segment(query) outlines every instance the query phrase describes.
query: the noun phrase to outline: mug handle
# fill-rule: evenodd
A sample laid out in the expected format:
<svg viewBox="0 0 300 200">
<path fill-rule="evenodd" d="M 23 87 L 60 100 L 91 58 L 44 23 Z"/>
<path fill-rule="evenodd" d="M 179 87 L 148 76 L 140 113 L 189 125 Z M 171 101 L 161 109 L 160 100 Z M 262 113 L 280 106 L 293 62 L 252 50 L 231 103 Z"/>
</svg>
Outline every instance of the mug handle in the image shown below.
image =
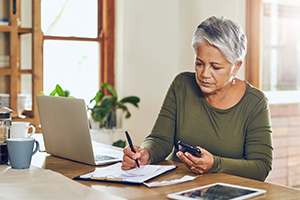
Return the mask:
<svg viewBox="0 0 300 200">
<path fill-rule="evenodd" d="M 28 126 L 27 130 L 31 128 L 32 128 L 32 131 L 29 136 L 26 137 L 29 138 L 30 137 L 35 133 L 36 129 L 33 125 L 29 125 L 31 126 Z"/>
<path fill-rule="evenodd" d="M 39 142 L 36 140 L 34 140 L 34 141 L 36 145 L 34 146 L 36 146 L 34 151 L 32 153 L 33 156 L 39 149 Z"/>
</svg>

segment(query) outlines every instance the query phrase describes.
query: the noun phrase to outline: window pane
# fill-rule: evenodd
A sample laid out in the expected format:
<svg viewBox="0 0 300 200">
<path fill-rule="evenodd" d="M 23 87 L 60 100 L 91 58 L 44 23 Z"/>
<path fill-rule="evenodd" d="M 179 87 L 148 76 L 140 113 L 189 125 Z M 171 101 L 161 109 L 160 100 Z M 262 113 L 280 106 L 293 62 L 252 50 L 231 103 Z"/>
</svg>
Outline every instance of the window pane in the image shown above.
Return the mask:
<svg viewBox="0 0 300 200">
<path fill-rule="evenodd" d="M 21 52 L 20 61 L 20 68 L 23 69 L 31 69 L 32 67 L 32 44 L 32 35 L 31 33 L 29 34 L 24 34 L 20 35 L 20 54 Z"/>
<path fill-rule="evenodd" d="M 300 90 L 300 34 L 299 36 L 300 28 L 300 6 L 281 5 L 274 3 L 264 3 L 263 32 L 263 64 L 262 77 L 264 77 L 262 81 L 262 89 L 266 91 Z"/>
<path fill-rule="evenodd" d="M 97 42 L 66 41 L 46 40 L 44 42 L 44 69 L 43 73 L 44 77 L 44 93 L 48 95 L 52 92 L 56 84 L 59 84 L 63 90 L 68 90 L 71 92 L 71 96 L 78 98 L 83 98 L 88 103 L 95 95 L 98 90 L 99 86 L 99 46 Z"/>
<path fill-rule="evenodd" d="M 97 0 L 42 0 L 41 5 L 41 24 L 44 35 L 57 36 L 69 36 L 86 37 L 93 38 L 97 37 L 97 17 L 98 19 L 97 11 L 98 7 L 97 4 Z"/>
<path fill-rule="evenodd" d="M 31 28 L 32 26 L 31 27 L 32 18 L 31 13 L 32 15 L 32 0 L 23 0 L 19 3 L 21 3 L 21 19 L 20 23 L 21 27 L 27 28 Z"/>
<path fill-rule="evenodd" d="M 32 75 L 30 74 L 22 74 L 21 77 L 21 94 L 18 94 L 18 116 L 21 117 L 26 117 L 22 114 L 24 110 L 31 111 L 32 109 Z"/>
</svg>

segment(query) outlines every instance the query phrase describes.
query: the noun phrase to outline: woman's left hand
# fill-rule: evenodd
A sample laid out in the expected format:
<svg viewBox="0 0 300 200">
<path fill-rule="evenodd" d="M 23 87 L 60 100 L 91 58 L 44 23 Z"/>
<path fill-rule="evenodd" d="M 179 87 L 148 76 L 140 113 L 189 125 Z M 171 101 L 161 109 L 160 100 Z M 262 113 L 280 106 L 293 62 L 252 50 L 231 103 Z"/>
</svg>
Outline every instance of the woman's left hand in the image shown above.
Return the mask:
<svg viewBox="0 0 300 200">
<path fill-rule="evenodd" d="M 211 168 L 214 162 L 214 158 L 212 154 L 206 150 L 197 146 L 197 148 L 201 149 L 201 156 L 200 158 L 193 155 L 187 152 L 183 153 L 184 152 L 179 151 L 176 153 L 177 157 L 185 164 L 188 169 L 197 174 L 202 174 L 208 172 Z"/>
</svg>

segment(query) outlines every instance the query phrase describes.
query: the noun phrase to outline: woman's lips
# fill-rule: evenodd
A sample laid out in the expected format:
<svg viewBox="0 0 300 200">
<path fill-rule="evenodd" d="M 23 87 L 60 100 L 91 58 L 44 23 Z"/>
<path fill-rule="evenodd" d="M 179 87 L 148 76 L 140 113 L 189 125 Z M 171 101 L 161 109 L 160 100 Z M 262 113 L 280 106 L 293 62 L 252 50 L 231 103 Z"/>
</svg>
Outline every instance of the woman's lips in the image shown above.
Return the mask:
<svg viewBox="0 0 300 200">
<path fill-rule="evenodd" d="M 208 87 L 212 85 L 211 83 L 207 82 L 201 81 L 201 84 L 206 87 Z"/>
</svg>

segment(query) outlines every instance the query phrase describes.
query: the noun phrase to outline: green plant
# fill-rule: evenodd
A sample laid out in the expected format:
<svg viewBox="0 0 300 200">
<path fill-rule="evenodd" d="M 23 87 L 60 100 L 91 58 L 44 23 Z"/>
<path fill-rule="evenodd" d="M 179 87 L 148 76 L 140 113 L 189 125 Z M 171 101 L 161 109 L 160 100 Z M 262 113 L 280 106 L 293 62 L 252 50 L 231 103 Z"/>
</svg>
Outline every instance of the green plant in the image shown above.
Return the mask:
<svg viewBox="0 0 300 200">
<path fill-rule="evenodd" d="M 114 87 L 107 83 L 101 83 L 101 86 L 111 93 L 108 95 L 104 95 L 103 90 L 100 89 L 96 94 L 94 98 L 90 100 L 89 106 L 95 100 L 95 104 L 92 108 L 88 107 L 89 110 L 91 110 L 92 117 L 97 121 L 99 122 L 100 126 L 100 127 L 104 127 L 108 129 L 116 128 L 116 109 L 120 109 L 127 113 L 126 114 L 125 117 L 126 119 L 130 118 L 131 114 L 125 104 L 128 103 L 138 108 L 138 103 L 140 102 L 140 98 L 136 96 L 129 96 L 125 97 L 120 100 L 118 100 L 118 96 Z"/>
<path fill-rule="evenodd" d="M 70 91 L 68 90 L 63 90 L 59 84 L 56 84 L 55 89 L 48 95 L 51 96 L 55 96 L 57 94 L 58 96 L 65 97 L 69 97 L 74 98 L 74 97 L 70 95 Z M 40 93 L 44 95 L 44 93 L 42 92 Z"/>
<path fill-rule="evenodd" d="M 118 147 L 125 148 L 126 146 L 126 141 L 122 140 L 119 140 L 115 142 L 111 145 Z"/>
</svg>

